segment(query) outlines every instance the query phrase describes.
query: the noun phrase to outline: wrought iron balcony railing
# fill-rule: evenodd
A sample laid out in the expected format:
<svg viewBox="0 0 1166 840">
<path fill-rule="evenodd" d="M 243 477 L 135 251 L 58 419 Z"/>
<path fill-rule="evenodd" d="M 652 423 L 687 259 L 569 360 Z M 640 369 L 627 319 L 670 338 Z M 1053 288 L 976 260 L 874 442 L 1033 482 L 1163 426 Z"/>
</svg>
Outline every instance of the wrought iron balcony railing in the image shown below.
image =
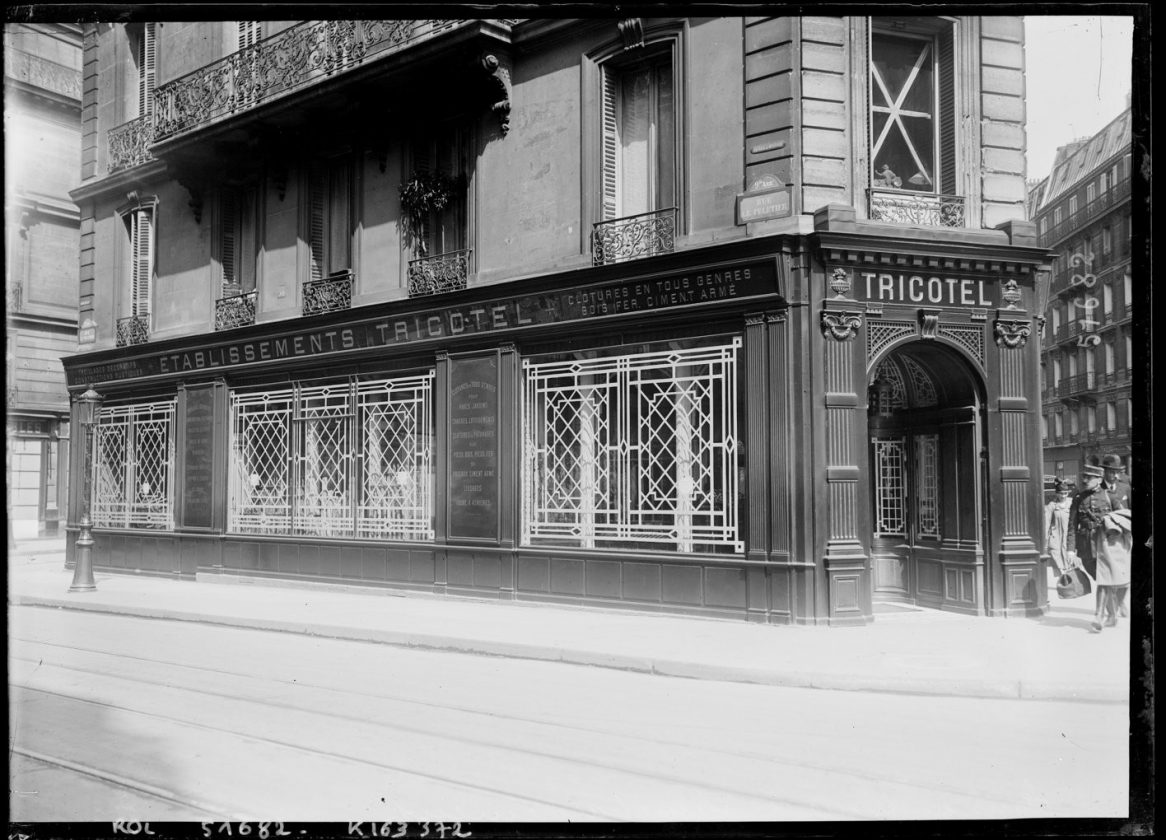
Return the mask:
<svg viewBox="0 0 1166 840">
<path fill-rule="evenodd" d="M 1043 238 L 1045 246 L 1052 246 L 1057 244 L 1063 239 L 1075 233 L 1102 213 L 1116 207 L 1130 195 L 1130 181 L 1126 179 L 1095 198 L 1048 230 Z"/>
<path fill-rule="evenodd" d="M 255 324 L 256 318 L 256 292 L 252 291 L 244 293 L 231 295 L 216 301 L 215 330 L 222 330 Z"/>
<path fill-rule="evenodd" d="M 467 287 L 471 249 L 462 249 L 428 257 L 408 261 L 408 292 L 411 297 L 436 294 L 463 289 Z"/>
<path fill-rule="evenodd" d="M 964 197 L 933 194 L 924 194 L 907 191 L 871 189 L 869 195 L 871 220 L 914 225 L 958 228 L 965 226 L 965 204 Z"/>
<path fill-rule="evenodd" d="M 119 319 L 116 324 L 116 346 L 121 347 L 147 343 L 149 339 L 149 315 L 136 315 Z"/>
<path fill-rule="evenodd" d="M 305 281 L 303 288 L 303 302 L 302 313 L 306 315 L 342 310 L 351 308 L 354 283 L 354 274 L 350 271 L 341 271 L 320 279 Z"/>
<path fill-rule="evenodd" d="M 151 115 L 145 115 L 109 130 L 107 135 L 108 153 L 108 167 L 110 172 L 114 172 L 144 163 L 154 159 L 147 147 L 154 141 L 154 126 Z"/>
<path fill-rule="evenodd" d="M 664 209 L 595 223 L 593 231 L 593 265 L 611 264 L 674 251 L 677 207 Z"/>
<path fill-rule="evenodd" d="M 465 20 L 449 19 L 445 20 L 347 20 L 303 22 L 155 89 L 154 96 L 155 139 L 159 142 L 208 125 L 232 115 L 268 103 L 286 95 L 465 24 Z"/>
</svg>

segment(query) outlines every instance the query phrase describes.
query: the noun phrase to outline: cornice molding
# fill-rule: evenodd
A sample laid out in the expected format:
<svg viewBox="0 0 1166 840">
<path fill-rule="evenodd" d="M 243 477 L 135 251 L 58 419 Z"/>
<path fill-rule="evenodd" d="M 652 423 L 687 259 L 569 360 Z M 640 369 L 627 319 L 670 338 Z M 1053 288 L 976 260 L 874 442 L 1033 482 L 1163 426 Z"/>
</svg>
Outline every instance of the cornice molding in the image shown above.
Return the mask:
<svg viewBox="0 0 1166 840">
<path fill-rule="evenodd" d="M 133 189 L 137 189 L 153 181 L 164 180 L 168 177 L 167 166 L 164 161 L 155 160 L 148 163 L 115 173 L 80 186 L 69 193 L 69 197 L 78 205 L 112 193 L 123 194 Z"/>
</svg>

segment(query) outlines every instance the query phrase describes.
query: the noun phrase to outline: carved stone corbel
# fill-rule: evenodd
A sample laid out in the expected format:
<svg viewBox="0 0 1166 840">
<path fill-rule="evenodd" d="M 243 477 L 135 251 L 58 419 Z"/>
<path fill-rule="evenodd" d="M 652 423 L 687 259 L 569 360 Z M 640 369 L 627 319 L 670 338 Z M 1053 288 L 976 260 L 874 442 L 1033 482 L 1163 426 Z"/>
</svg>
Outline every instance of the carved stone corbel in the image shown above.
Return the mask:
<svg viewBox="0 0 1166 840">
<path fill-rule="evenodd" d="M 621 21 L 616 25 L 624 42 L 624 51 L 631 49 L 644 46 L 644 38 L 642 22 L 640 18 L 629 18 Z"/>
<path fill-rule="evenodd" d="M 998 319 L 994 326 L 995 341 L 997 345 L 1010 348 L 1024 347 L 1032 330 L 1029 321 Z"/>
<path fill-rule="evenodd" d="M 826 310 L 821 313 L 821 328 L 824 336 L 831 337 L 840 341 L 847 341 L 855 338 L 862 323 L 862 313 L 856 311 Z"/>
<path fill-rule="evenodd" d="M 500 131 L 504 137 L 510 129 L 511 98 L 510 72 L 494 54 L 484 54 L 481 59 L 481 65 L 486 74 L 486 82 L 488 93 L 488 97 L 491 101 L 490 110 L 498 116 Z"/>
<path fill-rule="evenodd" d="M 189 206 L 196 224 L 201 224 L 202 213 L 203 209 L 203 192 L 201 183 L 193 181 L 180 179 L 179 183 L 186 189 L 189 195 L 188 208 Z"/>
<path fill-rule="evenodd" d="M 939 321 L 941 310 L 937 309 L 923 308 L 918 310 L 921 334 L 921 339 L 935 339 L 938 333 Z"/>
</svg>

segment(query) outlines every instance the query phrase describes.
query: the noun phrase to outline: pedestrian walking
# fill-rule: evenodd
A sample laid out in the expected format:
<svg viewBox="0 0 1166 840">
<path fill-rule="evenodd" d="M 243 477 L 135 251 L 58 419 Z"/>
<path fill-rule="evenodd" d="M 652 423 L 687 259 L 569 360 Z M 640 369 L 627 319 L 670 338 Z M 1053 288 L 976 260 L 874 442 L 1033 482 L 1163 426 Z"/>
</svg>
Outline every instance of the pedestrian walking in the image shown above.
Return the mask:
<svg viewBox="0 0 1166 840">
<path fill-rule="evenodd" d="M 1065 573 L 1072 565 L 1070 556 L 1075 550 L 1074 541 L 1070 539 L 1071 534 L 1070 523 L 1070 512 L 1072 508 L 1072 483 L 1063 479 L 1057 479 L 1053 486 L 1054 496 L 1045 507 L 1045 526 L 1044 530 L 1046 551 L 1053 563 L 1057 577 Z"/>
<path fill-rule="evenodd" d="M 1101 589 L 1097 585 L 1097 566 L 1095 533 L 1102 529 L 1104 516 L 1112 510 L 1107 491 L 1100 486 L 1105 472 L 1099 465 L 1087 464 L 1080 469 L 1079 480 L 1081 485 L 1073 500 L 1070 512 L 1070 523 L 1078 562 L 1094 582 L 1096 612 L 1100 614 L 1103 602 Z M 1094 630 L 1100 630 L 1100 624 Z"/>
<path fill-rule="evenodd" d="M 1120 455 L 1109 454 L 1102 457 L 1100 465 L 1103 469 L 1103 477 L 1102 486 L 1109 493 L 1110 499 L 1115 509 L 1119 508 L 1130 509 L 1130 504 L 1131 487 L 1128 478 L 1124 475 L 1125 467 Z"/>
<path fill-rule="evenodd" d="M 1104 515 L 1102 525 L 1094 533 L 1094 551 L 1097 573 L 1096 581 L 1098 594 L 1095 618 L 1091 626 L 1094 632 L 1100 632 L 1103 626 L 1109 627 L 1116 626 L 1130 585 L 1130 554 L 1132 543 L 1130 512 L 1126 509 L 1118 509 Z"/>
</svg>

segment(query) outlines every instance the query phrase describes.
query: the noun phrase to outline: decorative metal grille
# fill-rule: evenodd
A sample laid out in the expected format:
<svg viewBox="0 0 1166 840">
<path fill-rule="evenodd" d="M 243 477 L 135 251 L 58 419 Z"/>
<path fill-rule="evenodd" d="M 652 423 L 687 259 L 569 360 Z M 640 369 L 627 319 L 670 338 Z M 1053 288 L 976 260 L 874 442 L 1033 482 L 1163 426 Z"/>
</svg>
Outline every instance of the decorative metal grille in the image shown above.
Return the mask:
<svg viewBox="0 0 1166 840">
<path fill-rule="evenodd" d="M 160 141 L 209 124 L 238 112 L 269 102 L 432 36 L 461 25 L 464 20 L 365 20 L 306 21 L 157 88 L 154 93 L 155 137 Z"/>
<path fill-rule="evenodd" d="M 431 408 L 433 373 L 426 376 L 360 384 L 357 396 L 363 443 L 362 478 L 357 516 L 358 537 L 408 539 L 433 539 L 432 500 L 433 496 Z"/>
<path fill-rule="evenodd" d="M 595 223 L 593 233 L 593 264 L 602 265 L 642 258 L 673 251 L 676 227 L 676 207 Z"/>
<path fill-rule="evenodd" d="M 898 366 L 890 358 L 881 361 L 876 368 L 873 381 L 883 380 L 889 387 L 886 391 L 879 392 L 878 397 L 879 403 L 876 408 L 879 414 L 887 415 L 896 410 L 904 409 L 907 405 L 906 388 L 902 373 Z"/>
<path fill-rule="evenodd" d="M 939 329 L 939 335 L 949 339 L 965 348 L 982 365 L 984 361 L 984 329 L 978 326 L 941 325 Z"/>
<path fill-rule="evenodd" d="M 525 361 L 524 457 L 523 462 L 523 540 L 525 544 L 555 544 L 594 548 L 640 544 L 686 552 L 700 551 L 743 552 L 738 519 L 737 385 L 736 361 L 740 340 L 735 338 L 731 344 L 708 348 L 663 351 L 588 360 L 536 363 Z"/>
<path fill-rule="evenodd" d="M 154 141 L 153 115 L 147 114 L 109 130 L 107 138 L 109 158 L 109 172 L 114 172 L 154 160 L 147 147 Z"/>
<path fill-rule="evenodd" d="M 149 315 L 136 315 L 125 318 L 118 319 L 116 326 L 116 346 L 120 347 L 147 343 L 149 339 Z"/>
<path fill-rule="evenodd" d="M 938 434 L 927 434 L 915 436 L 916 454 L 916 501 L 917 535 L 926 538 L 939 538 L 937 457 L 938 445 Z"/>
<path fill-rule="evenodd" d="M 347 309 L 351 308 L 354 276 L 350 271 L 334 273 L 322 279 L 305 281 L 303 288 L 303 314 L 308 315 Z"/>
<path fill-rule="evenodd" d="M 935 385 L 929 373 L 916 361 L 908 356 L 903 355 L 902 361 L 910 378 L 913 395 L 911 406 L 915 408 L 933 407 L 939 404 Z"/>
<path fill-rule="evenodd" d="M 869 195 L 871 220 L 923 226 L 965 227 L 964 197 L 941 195 L 924 195 L 908 192 L 892 192 L 871 189 Z"/>
<path fill-rule="evenodd" d="M 867 318 L 867 359 L 873 359 L 887 346 L 902 337 L 908 335 L 914 335 L 917 330 L 917 324 L 913 321 Z"/>
<path fill-rule="evenodd" d="M 874 533 L 876 537 L 905 536 L 905 511 L 904 438 L 873 438 L 875 478 L 875 520 Z"/>
<path fill-rule="evenodd" d="M 401 539 L 433 539 L 432 414 L 432 370 L 427 375 L 232 396 L 232 461 L 228 527 L 231 532 Z"/>
<path fill-rule="evenodd" d="M 246 293 L 223 298 L 216 301 L 215 326 L 216 330 L 230 329 L 235 327 L 253 325 L 256 320 L 256 301 L 257 293 L 253 291 Z"/>
<path fill-rule="evenodd" d="M 467 287 L 471 249 L 464 249 L 409 261 L 408 266 L 408 292 L 410 296 L 421 296 L 463 289 Z"/>
<path fill-rule="evenodd" d="M 95 526 L 107 527 L 172 529 L 173 525 L 172 475 L 174 460 L 174 424 L 175 402 L 163 402 L 101 408 L 95 433 L 92 516 Z"/>
</svg>

